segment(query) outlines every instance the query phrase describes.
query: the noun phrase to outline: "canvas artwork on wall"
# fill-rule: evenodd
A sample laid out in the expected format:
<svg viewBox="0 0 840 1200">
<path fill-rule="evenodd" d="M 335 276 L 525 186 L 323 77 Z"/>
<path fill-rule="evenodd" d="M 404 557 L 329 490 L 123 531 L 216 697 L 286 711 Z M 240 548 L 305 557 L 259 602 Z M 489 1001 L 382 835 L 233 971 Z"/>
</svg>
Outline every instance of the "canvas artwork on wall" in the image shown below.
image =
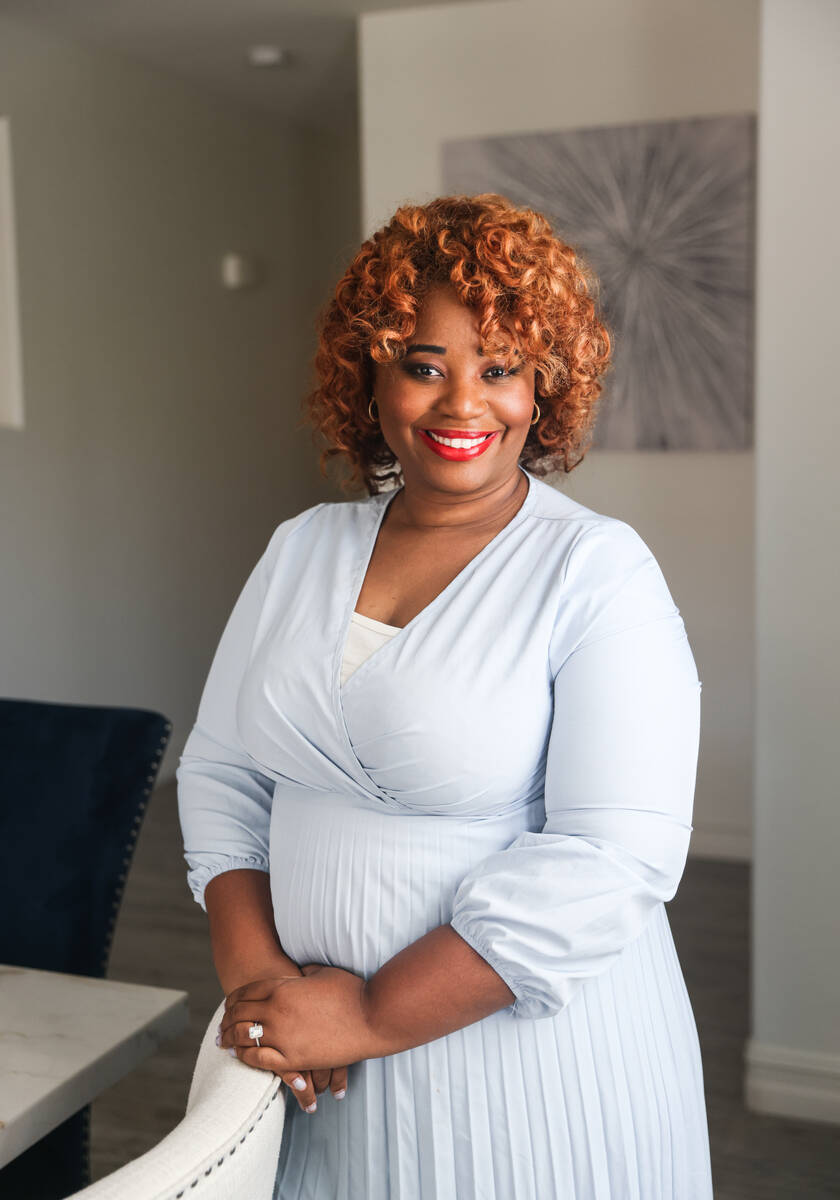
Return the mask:
<svg viewBox="0 0 840 1200">
<path fill-rule="evenodd" d="M 23 390 L 17 268 L 13 198 L 10 124 L 8 118 L 0 116 L 0 428 L 22 429 L 24 424 L 23 409 Z"/>
<path fill-rule="evenodd" d="M 744 450 L 753 444 L 753 363 L 756 117 L 747 114 L 447 141 L 442 148 L 442 177 L 444 194 L 494 192 L 545 214 L 557 234 L 575 248 L 591 266 L 600 282 L 598 308 L 613 337 L 613 366 L 606 375 L 593 447 L 614 450 Z"/>
</svg>

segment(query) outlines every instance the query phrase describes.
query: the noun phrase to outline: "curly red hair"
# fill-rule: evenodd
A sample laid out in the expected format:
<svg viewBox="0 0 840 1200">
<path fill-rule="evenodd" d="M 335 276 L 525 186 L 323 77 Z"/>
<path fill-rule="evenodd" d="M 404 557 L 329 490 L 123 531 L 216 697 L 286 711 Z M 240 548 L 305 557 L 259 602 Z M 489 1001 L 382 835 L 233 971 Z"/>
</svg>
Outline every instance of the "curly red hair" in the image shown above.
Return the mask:
<svg viewBox="0 0 840 1200">
<path fill-rule="evenodd" d="M 531 209 L 517 207 L 497 193 L 440 197 L 422 205 L 402 205 L 389 222 L 362 245 L 318 317 L 318 346 L 314 361 L 317 385 L 304 399 L 306 418 L 327 443 L 319 458 L 322 474 L 333 456 L 345 456 L 352 470 L 341 486 L 348 490 L 362 484 L 371 495 L 383 490 L 381 484 L 400 477 L 399 464 L 368 412 L 375 364 L 400 359 L 413 332 L 424 292 L 440 283 L 453 285 L 461 301 L 478 312 L 480 345 L 484 353 L 513 353 L 509 345 L 511 334 L 523 359 L 535 367 L 535 394 L 542 416 L 529 432 L 519 462 L 536 475 L 573 470 L 591 445 L 602 375 L 609 365 L 612 339 L 596 311 L 597 280 L 577 252 L 554 234 L 546 217 Z"/>
</svg>

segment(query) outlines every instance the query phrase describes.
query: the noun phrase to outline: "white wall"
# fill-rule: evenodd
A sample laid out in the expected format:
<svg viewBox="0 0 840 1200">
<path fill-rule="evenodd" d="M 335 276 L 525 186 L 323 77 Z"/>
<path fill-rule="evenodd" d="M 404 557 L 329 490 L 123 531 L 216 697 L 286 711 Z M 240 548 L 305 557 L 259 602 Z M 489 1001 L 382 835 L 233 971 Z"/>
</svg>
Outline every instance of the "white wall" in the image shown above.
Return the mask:
<svg viewBox="0 0 840 1200">
<path fill-rule="evenodd" d="M 14 155 L 26 417 L 23 430 L 0 429 L 0 695 L 59 701 L 149 707 L 163 711 L 175 724 L 161 779 L 170 778 L 194 715 L 211 654 L 239 588 L 278 522 L 332 492 L 319 482 L 310 435 L 295 430 L 313 347 L 312 310 L 358 232 L 357 180 L 350 141 L 306 138 L 267 119 L 209 98 L 161 74 L 0 19 L 0 115 L 10 118 Z M 217 259 L 228 249 L 254 251 L 267 262 L 267 286 L 249 293 L 226 293 L 217 282 Z M 326 222 L 326 198 L 312 199 L 313 186 L 327 188 L 336 217 Z"/>
<path fill-rule="evenodd" d="M 840 440 L 840 393 L 836 360 L 840 247 L 840 164 L 838 68 L 840 61 L 840 8 L 834 0 L 765 0 L 761 42 L 761 95 L 757 363 L 760 403 L 757 439 L 757 676 L 755 827 L 753 911 L 752 1037 L 747 1048 L 747 1101 L 764 1111 L 840 1122 L 840 871 L 840 768 L 838 764 L 840 649 L 840 492 L 837 457 Z"/>
<path fill-rule="evenodd" d="M 440 194 L 439 150 L 443 139 L 757 111 L 758 0 L 586 0 L 523 0 L 365 15 L 359 23 L 363 233 L 368 237 L 403 202 L 421 202 Z M 703 683 L 703 719 L 692 852 L 748 859 L 751 851 L 754 596 L 753 453 L 623 453 L 592 452 L 570 476 L 551 480 L 586 505 L 629 521 L 645 538 L 660 561 L 685 622 Z"/>
</svg>

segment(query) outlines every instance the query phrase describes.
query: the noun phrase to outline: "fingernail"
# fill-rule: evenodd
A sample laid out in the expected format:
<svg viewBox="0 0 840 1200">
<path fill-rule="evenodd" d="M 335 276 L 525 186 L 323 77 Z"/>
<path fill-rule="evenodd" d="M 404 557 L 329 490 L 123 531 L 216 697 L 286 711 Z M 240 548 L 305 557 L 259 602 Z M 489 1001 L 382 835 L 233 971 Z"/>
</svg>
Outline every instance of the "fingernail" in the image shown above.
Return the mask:
<svg viewBox="0 0 840 1200">
<path fill-rule="evenodd" d="M 228 1053 L 233 1057 L 237 1057 L 235 1047 L 228 1047 Z"/>
<path fill-rule="evenodd" d="M 317 1102 L 313 1102 L 311 1105 L 306 1107 L 305 1110 L 308 1114 L 316 1111 L 317 1106 Z"/>
<path fill-rule="evenodd" d="M 215 1044 L 218 1046 L 222 1045 L 221 1044 L 221 1033 L 217 1033 L 215 1040 Z"/>
<path fill-rule="evenodd" d="M 346 1089 L 342 1089 L 334 1093 L 335 1098 L 338 1100 L 342 1099 L 346 1094 Z"/>
<path fill-rule="evenodd" d="M 302 1077 L 298 1076 L 293 1081 L 293 1085 L 296 1090 L 304 1090 L 306 1087 L 306 1082 Z"/>
</svg>

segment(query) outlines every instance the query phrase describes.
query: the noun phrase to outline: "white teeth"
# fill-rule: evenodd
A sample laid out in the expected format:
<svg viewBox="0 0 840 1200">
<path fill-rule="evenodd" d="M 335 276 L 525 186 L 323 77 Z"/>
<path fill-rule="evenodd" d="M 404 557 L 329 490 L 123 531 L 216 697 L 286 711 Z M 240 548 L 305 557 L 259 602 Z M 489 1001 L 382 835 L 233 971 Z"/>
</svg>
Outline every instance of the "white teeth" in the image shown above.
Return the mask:
<svg viewBox="0 0 840 1200">
<path fill-rule="evenodd" d="M 436 442 L 455 448 L 473 448 L 493 435 L 489 434 L 482 435 L 476 438 L 447 438 L 427 430 L 427 434 Z"/>
</svg>

